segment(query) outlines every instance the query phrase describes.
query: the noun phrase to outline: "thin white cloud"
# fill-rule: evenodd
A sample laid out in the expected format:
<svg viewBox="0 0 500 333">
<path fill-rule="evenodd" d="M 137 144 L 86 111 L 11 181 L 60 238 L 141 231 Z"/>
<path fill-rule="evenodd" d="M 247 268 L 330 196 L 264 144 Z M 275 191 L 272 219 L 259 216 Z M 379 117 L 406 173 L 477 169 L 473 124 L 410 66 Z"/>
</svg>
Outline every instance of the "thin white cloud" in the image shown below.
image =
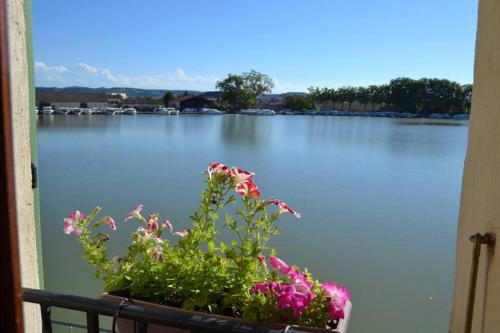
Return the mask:
<svg viewBox="0 0 500 333">
<path fill-rule="evenodd" d="M 45 86 L 56 85 L 60 86 L 67 85 L 76 85 L 94 87 L 118 86 L 129 87 L 160 89 L 178 89 L 201 90 L 213 90 L 218 79 L 215 75 L 193 75 L 186 73 L 183 69 L 178 68 L 173 71 L 164 74 L 131 76 L 113 73 L 109 68 L 99 68 L 83 62 L 74 64 L 68 68 L 61 66 L 49 66 L 42 62 L 38 61 L 35 64 L 37 85 Z"/>
<path fill-rule="evenodd" d="M 88 73 L 96 73 L 98 72 L 97 68 L 96 68 L 85 63 L 78 63 L 74 65 L 80 68 L 87 72 Z"/>
<path fill-rule="evenodd" d="M 67 72 L 67 69 L 63 66 L 62 65 L 58 66 L 49 66 L 47 65 L 43 62 L 36 61 L 35 64 L 35 69 L 39 71 L 42 71 L 48 73 L 62 73 Z"/>
<path fill-rule="evenodd" d="M 219 78 L 214 75 L 188 74 L 181 68 L 162 74 L 132 76 L 114 73 L 110 69 L 97 67 L 83 62 L 73 64 L 72 66 L 66 67 L 61 65 L 55 66 L 50 66 L 40 61 L 35 62 L 36 76 L 36 84 L 42 86 L 70 86 L 75 85 L 93 87 L 110 87 L 114 86 L 157 89 L 182 89 L 206 91 L 215 89 L 215 85 Z M 274 85 L 273 93 L 281 93 L 294 91 L 308 91 L 306 86 L 287 82 L 283 82 L 273 77 Z"/>
</svg>

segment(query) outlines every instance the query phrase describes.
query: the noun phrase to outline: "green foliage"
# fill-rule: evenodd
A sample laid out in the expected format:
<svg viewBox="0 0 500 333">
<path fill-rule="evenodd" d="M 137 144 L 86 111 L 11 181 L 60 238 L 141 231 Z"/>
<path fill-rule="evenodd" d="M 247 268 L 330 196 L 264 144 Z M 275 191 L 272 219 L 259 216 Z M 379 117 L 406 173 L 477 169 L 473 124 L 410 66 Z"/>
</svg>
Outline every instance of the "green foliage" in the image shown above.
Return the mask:
<svg viewBox="0 0 500 333">
<path fill-rule="evenodd" d="M 237 168 L 229 168 L 219 163 L 214 163 L 204 172 L 206 187 L 201 193 L 199 208 L 191 215 L 192 227 L 188 230 L 173 232 L 173 227 L 167 219 L 160 225 L 160 214 L 152 214 L 147 218 L 141 215 L 142 205 L 138 205 L 126 216 L 125 221 L 132 219 L 141 226 L 131 234 L 131 242 L 124 256 L 108 257 L 106 247 L 109 235 L 98 230 L 104 225 L 116 230 L 115 220 L 108 216 L 97 220 L 100 207 L 96 208 L 88 217 L 77 211 L 65 219 L 64 231 L 68 234 L 75 234 L 80 243 L 86 260 L 96 269 L 96 277 L 103 279 L 106 291 L 146 301 L 216 314 L 230 315 L 263 322 L 295 324 L 325 328 L 335 327 L 338 318 L 342 318 L 345 303 L 349 298 L 348 291 L 331 283 L 322 284 L 311 276 L 307 270 L 301 271 L 297 266 L 290 266 L 276 257 L 276 251 L 267 244 L 271 238 L 279 234 L 279 229 L 276 223 L 281 214 L 286 212 L 301 218 L 299 214 L 279 199 L 261 200 L 259 190 L 252 179 L 253 173 Z M 267 267 L 266 257 L 271 265 L 282 273 Z M 232 193 L 234 189 L 240 195 L 238 200 Z M 171 240 L 177 235 L 181 236 L 178 241 Z M 280 208 L 272 211 L 270 207 Z"/>
<path fill-rule="evenodd" d="M 367 87 L 342 87 L 336 89 L 313 87 L 309 88 L 309 93 L 316 102 L 323 103 L 330 101 L 334 103 L 348 103 L 351 109 L 351 103 L 356 102 L 363 104 L 366 110 L 367 105 L 371 102 L 373 108 L 377 105 L 381 106 L 386 105 L 391 106 L 400 112 L 409 112 L 419 114 L 442 113 L 458 113 L 470 111 L 472 92 L 472 85 L 461 85 L 455 82 L 443 79 L 430 79 L 424 78 L 417 80 L 405 77 L 392 79 L 389 84 L 381 85 L 371 85 Z"/>
<path fill-rule="evenodd" d="M 289 95 L 285 97 L 285 108 L 292 110 L 305 112 L 309 110 L 315 110 L 319 107 L 317 105 L 314 97 L 310 95 L 303 96 L 297 95 Z"/>
<path fill-rule="evenodd" d="M 170 91 L 166 91 L 163 97 L 163 102 L 165 106 L 168 106 L 168 103 L 176 98 L 176 96 Z"/>
<path fill-rule="evenodd" d="M 75 220 L 75 228 L 82 231 L 77 237 L 87 261 L 96 268 L 96 277 L 104 280 L 106 292 L 125 292 L 131 297 L 147 301 L 218 314 L 227 314 L 266 321 L 281 322 L 290 309 L 280 310 L 276 308 L 276 300 L 260 294 L 252 294 L 248 291 L 257 283 L 265 281 L 281 281 L 276 273 L 269 271 L 265 263 L 258 260 L 262 255 L 275 255 L 275 250 L 269 247 L 268 241 L 280 232 L 275 223 L 283 211 L 268 212 L 269 204 L 250 195 L 243 196 L 238 201 L 232 193 L 236 180 L 221 173 L 211 173 L 205 180 L 207 187 L 201 193 L 201 200 L 198 210 L 191 215 L 192 227 L 177 243 L 167 239 L 173 237 L 167 224 L 158 225 L 159 214 L 152 214 L 146 219 L 137 210 L 134 215 L 141 225 L 131 236 L 132 241 L 123 257 L 108 258 L 106 248 L 109 236 L 98 230 L 106 223 L 106 218 L 99 220 L 95 218 L 101 208 L 97 208 L 88 218 Z M 296 319 L 291 322 L 326 327 L 329 321 L 324 298 L 315 301 L 302 319 Z M 224 243 L 220 238 L 223 231 L 233 236 L 229 243 Z M 320 295 L 322 291 L 317 283 L 315 291 Z M 227 214 L 228 210 L 237 213 L 233 215 Z M 240 201 L 238 208 L 233 206 Z"/>
<path fill-rule="evenodd" d="M 220 94 L 221 104 L 230 110 L 234 111 L 253 107 L 257 106 L 257 97 L 258 95 L 271 92 L 274 85 L 272 79 L 266 75 L 253 70 L 240 75 L 234 74 L 230 74 L 223 80 L 216 82 L 216 88 L 220 90 Z"/>
</svg>

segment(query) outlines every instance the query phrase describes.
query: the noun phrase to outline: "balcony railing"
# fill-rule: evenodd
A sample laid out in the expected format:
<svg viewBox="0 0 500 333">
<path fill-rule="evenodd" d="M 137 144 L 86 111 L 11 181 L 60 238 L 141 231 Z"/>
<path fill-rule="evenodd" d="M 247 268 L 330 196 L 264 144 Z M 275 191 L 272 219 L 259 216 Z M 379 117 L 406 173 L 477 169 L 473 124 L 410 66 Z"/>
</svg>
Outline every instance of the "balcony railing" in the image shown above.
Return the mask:
<svg viewBox="0 0 500 333">
<path fill-rule="evenodd" d="M 34 289 L 24 288 L 23 293 L 24 302 L 35 303 L 40 305 L 43 328 L 42 333 L 52 333 L 52 324 L 67 325 L 67 323 L 52 321 L 51 316 L 51 309 L 55 307 L 78 311 L 86 313 L 86 325 L 72 325 L 73 327 L 86 329 L 88 333 L 112 332 L 108 329 L 100 329 L 99 322 L 99 316 L 117 317 L 134 321 L 136 333 L 146 333 L 148 324 L 156 324 L 171 327 L 187 329 L 194 333 L 211 332 L 246 333 L 250 332 L 265 333 L 303 333 L 292 326 L 282 329 L 271 328 L 257 324 L 243 323 L 237 320 L 215 318 L 208 315 L 187 315 L 163 310 L 149 309 L 127 303 L 120 306 L 113 302 L 72 295 L 62 294 Z"/>
</svg>

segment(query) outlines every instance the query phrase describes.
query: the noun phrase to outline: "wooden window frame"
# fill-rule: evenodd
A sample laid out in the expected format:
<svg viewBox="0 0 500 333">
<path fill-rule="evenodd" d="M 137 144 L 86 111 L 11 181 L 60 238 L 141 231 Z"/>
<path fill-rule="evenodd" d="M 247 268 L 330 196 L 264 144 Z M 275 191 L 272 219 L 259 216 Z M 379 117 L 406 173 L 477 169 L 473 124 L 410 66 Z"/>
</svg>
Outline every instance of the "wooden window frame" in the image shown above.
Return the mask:
<svg viewBox="0 0 500 333">
<path fill-rule="evenodd" d="M 12 125 L 12 111 L 9 66 L 9 49 L 7 25 L 8 21 L 6 0 L 0 0 L 0 122 L 1 133 L 0 138 L 0 220 L 1 225 L 0 234 L 0 265 L 1 269 L 0 288 L 0 309 L 2 313 L 0 317 L 0 331 L 22 333 L 24 330 L 22 296 L 18 239 L 14 171 L 14 159 Z"/>
</svg>

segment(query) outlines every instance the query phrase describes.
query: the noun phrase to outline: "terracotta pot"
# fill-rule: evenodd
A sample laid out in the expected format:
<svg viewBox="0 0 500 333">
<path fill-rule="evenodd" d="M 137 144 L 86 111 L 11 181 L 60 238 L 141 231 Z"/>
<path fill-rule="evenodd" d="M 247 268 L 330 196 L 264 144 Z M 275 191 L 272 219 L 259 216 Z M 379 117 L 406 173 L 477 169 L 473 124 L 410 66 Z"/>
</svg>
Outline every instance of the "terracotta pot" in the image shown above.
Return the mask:
<svg viewBox="0 0 500 333">
<path fill-rule="evenodd" d="M 149 309 L 153 309 L 164 310 L 177 313 L 183 315 L 201 317 L 212 318 L 220 320 L 230 320 L 233 322 L 240 322 L 242 325 L 247 324 L 256 324 L 239 318 L 229 317 L 187 310 L 133 299 L 134 305 Z M 346 333 L 351 312 L 352 305 L 351 302 L 347 302 L 344 310 L 345 314 L 345 319 L 340 319 L 337 328 L 331 330 L 299 326 L 292 326 L 295 331 L 318 333 Z M 191 333 L 190 329 L 184 329 L 152 324 L 148 324 L 147 333 Z M 117 323 L 117 333 L 134 333 L 134 323 L 130 320 L 118 318 Z M 126 298 L 108 294 L 104 294 L 101 298 L 108 301 L 119 303 Z M 283 330 L 288 326 L 283 324 L 274 324 L 269 326 L 269 328 L 280 330 L 279 329 Z"/>
</svg>

